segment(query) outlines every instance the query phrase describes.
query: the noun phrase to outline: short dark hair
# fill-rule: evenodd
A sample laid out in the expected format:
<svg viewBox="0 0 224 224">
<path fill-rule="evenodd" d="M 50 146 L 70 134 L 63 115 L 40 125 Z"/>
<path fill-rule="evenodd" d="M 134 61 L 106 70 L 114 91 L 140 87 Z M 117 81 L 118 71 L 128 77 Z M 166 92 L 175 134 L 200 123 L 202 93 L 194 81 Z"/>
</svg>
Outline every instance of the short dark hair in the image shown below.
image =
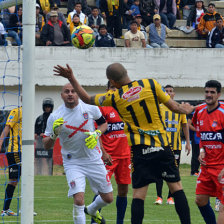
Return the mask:
<svg viewBox="0 0 224 224">
<path fill-rule="evenodd" d="M 98 29 L 100 32 L 100 29 L 107 29 L 107 26 L 105 24 L 101 24 Z"/>
<path fill-rule="evenodd" d="M 164 89 L 169 88 L 173 88 L 174 90 L 174 87 L 173 86 L 168 84 L 168 85 L 165 86 Z"/>
<path fill-rule="evenodd" d="M 218 94 L 219 93 L 221 92 L 221 87 L 222 89 L 221 83 L 216 80 L 210 80 L 205 83 L 205 87 L 203 88 L 216 88 Z"/>
<path fill-rule="evenodd" d="M 73 18 L 76 16 L 78 17 L 80 16 L 76 13 L 74 13 Z"/>
<path fill-rule="evenodd" d="M 92 9 L 92 11 L 95 9 L 99 10 L 99 8 L 95 6 L 93 6 Z"/>
<path fill-rule="evenodd" d="M 208 7 L 211 6 L 215 7 L 215 4 L 214 3 L 210 3 L 209 2 Z"/>
<path fill-rule="evenodd" d="M 76 2 L 74 6 L 75 7 L 77 5 L 81 5 L 82 6 L 81 2 Z"/>
<path fill-rule="evenodd" d="M 138 23 L 134 20 L 133 19 L 130 23 L 130 25 L 134 24 L 138 25 Z"/>
<path fill-rule="evenodd" d="M 216 19 L 216 23 L 218 20 L 222 20 L 222 18 L 221 17 L 217 17 Z"/>
</svg>

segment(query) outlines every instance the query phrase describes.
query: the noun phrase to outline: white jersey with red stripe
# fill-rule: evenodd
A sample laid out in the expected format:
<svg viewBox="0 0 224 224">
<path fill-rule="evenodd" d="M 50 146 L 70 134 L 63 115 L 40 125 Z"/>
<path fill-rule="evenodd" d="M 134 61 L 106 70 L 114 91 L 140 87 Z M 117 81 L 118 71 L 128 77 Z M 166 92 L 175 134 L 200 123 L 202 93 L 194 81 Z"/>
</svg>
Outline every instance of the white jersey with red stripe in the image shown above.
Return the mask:
<svg viewBox="0 0 224 224">
<path fill-rule="evenodd" d="M 99 119 L 102 115 L 98 107 L 86 104 L 80 100 L 79 101 L 78 105 L 72 109 L 68 108 L 63 104 L 55 111 L 50 115 L 47 122 L 47 126 L 45 132 L 45 136 L 50 136 L 53 132 L 53 125 L 54 121 L 60 118 L 64 118 L 64 123 L 62 127 L 61 131 L 59 135 L 60 143 L 62 147 L 61 154 L 62 152 L 63 162 L 64 166 L 71 164 L 82 165 L 91 163 L 102 164 L 101 158 L 102 154 L 99 143 L 97 145 L 94 149 L 87 148 L 85 144 L 85 140 L 88 136 L 83 132 L 91 132 L 95 130 L 94 121 Z"/>
</svg>

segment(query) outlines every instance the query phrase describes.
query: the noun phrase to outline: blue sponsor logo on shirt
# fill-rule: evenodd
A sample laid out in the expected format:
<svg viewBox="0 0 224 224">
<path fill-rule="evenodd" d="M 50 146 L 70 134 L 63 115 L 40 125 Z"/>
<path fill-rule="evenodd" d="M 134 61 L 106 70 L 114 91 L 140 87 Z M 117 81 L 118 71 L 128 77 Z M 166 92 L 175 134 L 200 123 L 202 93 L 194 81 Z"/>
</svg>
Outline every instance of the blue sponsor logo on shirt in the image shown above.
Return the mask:
<svg viewBox="0 0 224 224">
<path fill-rule="evenodd" d="M 169 132 L 177 132 L 177 128 L 166 128 L 166 131 Z"/>
<path fill-rule="evenodd" d="M 15 117 L 11 115 L 9 118 L 9 119 L 13 119 Z"/>
</svg>

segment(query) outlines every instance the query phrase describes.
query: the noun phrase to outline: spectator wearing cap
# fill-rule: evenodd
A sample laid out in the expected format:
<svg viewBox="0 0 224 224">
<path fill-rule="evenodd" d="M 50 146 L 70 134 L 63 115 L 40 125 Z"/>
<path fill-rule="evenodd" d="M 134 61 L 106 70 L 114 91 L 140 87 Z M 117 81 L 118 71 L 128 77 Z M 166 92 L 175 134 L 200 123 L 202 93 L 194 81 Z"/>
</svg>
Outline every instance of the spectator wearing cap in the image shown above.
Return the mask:
<svg viewBox="0 0 224 224">
<path fill-rule="evenodd" d="M 74 14 L 78 14 L 80 19 L 80 21 L 82 24 L 86 24 L 87 22 L 87 17 L 82 11 L 82 6 L 80 2 L 77 2 L 74 7 L 74 10 L 73 11 L 69 13 L 67 20 L 67 24 L 69 24 L 73 21 L 72 20 Z"/>
<path fill-rule="evenodd" d="M 138 29 L 138 25 L 136 21 L 131 21 L 130 25 L 130 29 L 129 31 L 125 33 L 124 37 L 125 41 L 125 47 L 136 48 L 144 48 L 146 47 L 146 43 L 144 34 L 140 31 Z"/>
<path fill-rule="evenodd" d="M 207 38 L 208 33 L 216 26 L 216 19 L 220 17 L 223 19 L 221 15 L 215 11 L 215 4 L 211 3 L 209 3 L 208 8 L 208 12 L 204 14 L 199 23 L 198 26 L 199 37 L 202 38 Z"/>
<path fill-rule="evenodd" d="M 63 13 L 59 11 L 59 8 L 57 4 L 54 4 L 52 8 L 51 6 L 51 11 L 57 11 L 58 13 L 58 19 L 62 21 L 64 25 L 68 25 L 67 24 L 65 17 Z M 49 21 L 50 17 L 50 11 L 46 16 L 46 23 Z"/>
<path fill-rule="evenodd" d="M 62 21 L 58 20 L 58 15 L 57 11 L 51 11 L 50 18 L 50 19 L 47 24 L 45 24 L 42 30 L 41 35 L 41 39 L 45 46 L 69 46 L 71 45 L 70 40 L 70 34 L 68 29 L 67 26 L 62 23 Z"/>
<path fill-rule="evenodd" d="M 44 25 L 45 25 L 45 23 L 43 15 L 40 14 L 40 5 L 36 3 L 36 23 L 35 32 L 36 46 L 40 46 L 41 44 L 40 38 L 40 34 Z"/>
<path fill-rule="evenodd" d="M 74 14 L 73 16 L 73 20 L 72 21 L 69 25 L 70 34 L 72 34 L 72 33 L 74 29 L 75 28 L 82 25 L 82 23 L 80 21 L 79 15 L 78 14 Z"/>
<path fill-rule="evenodd" d="M 191 26 L 195 28 L 196 30 L 198 27 L 198 25 L 202 16 L 207 12 L 207 10 L 204 6 L 204 1 L 202 0 L 196 0 L 195 2 L 195 6 L 192 8 L 191 9 L 190 13 L 187 20 L 187 29 L 191 28 L 189 27 Z"/>
<path fill-rule="evenodd" d="M 172 29 L 175 23 L 176 19 L 177 8 L 176 4 L 176 0 L 156 0 L 156 6 L 157 4 L 159 11 L 159 15 L 160 13 L 162 23 L 171 29 Z"/>
<path fill-rule="evenodd" d="M 188 19 L 189 15 L 191 10 L 195 5 L 196 0 L 181 0 L 180 2 L 180 6 L 182 9 L 183 15 L 183 19 L 186 20 Z"/>
<path fill-rule="evenodd" d="M 88 17 L 87 21 L 87 25 L 93 29 L 94 31 L 95 37 L 98 33 L 98 30 L 100 25 L 104 24 L 104 21 L 102 16 L 100 15 L 99 14 L 99 9 L 97 7 L 93 7 L 92 10 L 91 14 Z"/>
<path fill-rule="evenodd" d="M 124 0 L 100 0 L 100 7 L 101 13 L 104 19 L 106 19 L 108 31 L 111 34 L 116 38 L 120 38 L 122 35 L 122 27 L 121 18 L 123 17 L 124 9 Z"/>
<path fill-rule="evenodd" d="M 223 19 L 221 17 L 217 17 L 219 18 L 216 18 L 216 27 L 214 27 L 211 31 L 209 35 L 208 43 L 208 47 L 211 48 L 224 48 L 224 32 Z"/>
<path fill-rule="evenodd" d="M 140 8 L 139 10 L 140 0 L 134 0 L 134 1 L 130 9 L 132 13 L 133 18 L 135 18 L 135 16 L 140 14 Z"/>
<path fill-rule="evenodd" d="M 95 47 L 115 47 L 115 43 L 113 37 L 110 33 L 107 32 L 107 28 L 105 24 L 103 24 L 99 26 L 99 32 L 96 37 L 95 40 Z"/>
<path fill-rule="evenodd" d="M 169 48 L 167 44 L 165 43 L 165 39 L 168 32 L 170 32 L 170 28 L 169 30 L 165 25 L 161 23 L 161 18 L 159 14 L 155 14 L 153 17 L 153 23 L 146 27 L 147 32 L 149 32 L 149 39 L 150 45 L 154 48 Z"/>
<path fill-rule="evenodd" d="M 51 10 L 51 6 L 52 8 L 54 4 L 54 0 L 36 0 L 36 3 L 39 4 L 40 8 L 40 15 L 41 13 L 44 17 L 44 18 L 46 22 L 46 16 Z"/>
</svg>

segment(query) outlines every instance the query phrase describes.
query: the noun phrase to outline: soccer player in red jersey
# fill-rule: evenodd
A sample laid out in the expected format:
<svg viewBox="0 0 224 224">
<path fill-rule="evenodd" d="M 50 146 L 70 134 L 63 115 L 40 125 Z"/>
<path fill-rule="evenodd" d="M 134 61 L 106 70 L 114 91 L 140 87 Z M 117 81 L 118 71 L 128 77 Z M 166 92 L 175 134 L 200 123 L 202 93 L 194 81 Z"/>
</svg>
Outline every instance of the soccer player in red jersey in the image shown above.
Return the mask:
<svg viewBox="0 0 224 224">
<path fill-rule="evenodd" d="M 118 193 L 116 201 L 117 213 L 117 219 L 116 224 L 123 224 L 125 214 L 127 205 L 127 201 L 128 185 L 131 184 L 131 171 L 130 152 L 130 148 L 128 144 L 127 138 L 124 132 L 124 124 L 120 118 L 118 112 L 112 107 L 109 106 L 99 107 L 102 114 L 107 122 L 108 126 L 107 125 L 107 130 L 100 138 L 101 147 L 103 154 L 102 158 L 106 165 L 106 168 L 110 179 L 113 174 L 115 175 L 115 179 L 117 184 L 117 189 Z M 116 88 L 110 84 L 109 80 L 108 82 L 107 90 L 115 90 Z"/>
<path fill-rule="evenodd" d="M 204 219 L 207 224 L 216 224 L 216 220 L 214 212 L 211 207 L 209 201 L 209 197 L 218 197 L 221 201 L 221 202 L 218 220 L 218 224 L 224 224 L 224 203 L 223 192 L 224 184 L 217 179 L 224 167 L 224 104 L 218 100 L 221 95 L 221 83 L 215 80 L 211 80 L 205 83 L 205 100 L 206 104 L 203 104 L 198 107 L 197 108 L 194 115 L 192 119 L 193 123 L 197 130 L 200 135 L 200 149 L 199 160 L 201 164 L 201 169 L 197 180 L 196 193 L 196 203 Z M 219 177 L 220 181 L 222 179 Z"/>
</svg>

